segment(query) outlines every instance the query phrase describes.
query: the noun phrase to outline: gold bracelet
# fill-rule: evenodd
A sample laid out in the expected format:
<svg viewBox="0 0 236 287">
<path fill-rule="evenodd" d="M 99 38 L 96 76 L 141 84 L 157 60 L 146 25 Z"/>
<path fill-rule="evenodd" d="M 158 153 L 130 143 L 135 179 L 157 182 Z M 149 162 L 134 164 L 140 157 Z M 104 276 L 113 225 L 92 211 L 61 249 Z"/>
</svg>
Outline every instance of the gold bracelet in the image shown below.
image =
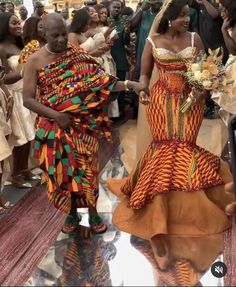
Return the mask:
<svg viewBox="0 0 236 287">
<path fill-rule="evenodd" d="M 124 83 L 125 91 L 129 91 L 128 84 L 129 80 L 125 80 Z"/>
</svg>

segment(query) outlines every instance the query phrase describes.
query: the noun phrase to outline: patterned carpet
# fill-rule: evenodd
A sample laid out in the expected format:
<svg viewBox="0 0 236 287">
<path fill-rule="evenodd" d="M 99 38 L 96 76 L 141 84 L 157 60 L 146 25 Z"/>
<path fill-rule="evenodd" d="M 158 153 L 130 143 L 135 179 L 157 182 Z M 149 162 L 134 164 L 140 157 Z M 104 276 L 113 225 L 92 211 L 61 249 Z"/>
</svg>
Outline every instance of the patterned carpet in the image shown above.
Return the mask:
<svg viewBox="0 0 236 287">
<path fill-rule="evenodd" d="M 0 286 L 22 286 L 29 277 L 35 267 L 41 260 L 57 236 L 60 231 L 65 219 L 65 215 L 55 209 L 47 199 L 46 193 L 38 187 L 31 189 L 0 221 L 1 230 L 0 239 L 1 244 L 0 247 Z M 112 129 L 113 137 L 113 143 L 101 142 L 99 154 L 100 162 L 100 170 L 102 170 L 114 151 L 119 145 L 119 132 L 118 127 Z"/>
</svg>

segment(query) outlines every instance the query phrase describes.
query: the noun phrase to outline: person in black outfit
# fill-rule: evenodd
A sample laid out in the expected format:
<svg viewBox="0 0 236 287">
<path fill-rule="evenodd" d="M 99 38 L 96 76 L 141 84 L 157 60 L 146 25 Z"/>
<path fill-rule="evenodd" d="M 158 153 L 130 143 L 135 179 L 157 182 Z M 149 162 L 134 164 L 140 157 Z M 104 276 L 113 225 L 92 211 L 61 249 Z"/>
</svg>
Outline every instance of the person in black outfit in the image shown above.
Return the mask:
<svg viewBox="0 0 236 287">
<path fill-rule="evenodd" d="M 225 64 L 228 58 L 228 52 L 224 40 L 221 29 L 223 23 L 223 19 L 221 18 L 219 6 L 214 1 L 210 0 L 195 0 L 195 6 L 198 11 L 199 15 L 198 31 L 201 38 L 203 42 L 206 52 L 208 53 L 208 49 L 214 50 L 221 46 L 223 53 L 223 61 Z M 214 110 L 215 105 L 209 94 L 208 98 L 206 100 L 206 108 L 205 117 L 211 119 L 215 118 L 215 108 Z"/>
</svg>

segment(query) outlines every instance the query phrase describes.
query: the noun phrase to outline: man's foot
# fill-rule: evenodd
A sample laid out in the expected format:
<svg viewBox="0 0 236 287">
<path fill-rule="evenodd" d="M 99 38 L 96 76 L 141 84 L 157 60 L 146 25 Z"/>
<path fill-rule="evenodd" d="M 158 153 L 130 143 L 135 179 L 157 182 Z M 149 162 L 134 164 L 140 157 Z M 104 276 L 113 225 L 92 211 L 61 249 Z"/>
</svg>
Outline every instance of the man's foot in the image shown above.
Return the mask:
<svg viewBox="0 0 236 287">
<path fill-rule="evenodd" d="M 107 225 L 103 223 L 102 218 L 97 214 L 93 214 L 95 215 L 89 215 L 89 221 L 90 227 L 93 233 L 98 234 L 100 234 L 106 232 L 107 229 Z"/>
<path fill-rule="evenodd" d="M 80 215 L 76 216 L 70 215 L 68 215 L 65 222 L 63 227 L 61 231 L 62 231 L 62 233 L 68 234 L 72 233 L 76 231 L 82 218 L 81 217 Z"/>
<path fill-rule="evenodd" d="M 25 181 L 25 180 L 22 175 L 16 175 L 18 176 L 13 176 L 11 177 L 11 181 L 14 186 L 18 188 L 32 188 L 32 184 L 29 182 Z"/>
<path fill-rule="evenodd" d="M 228 216 L 231 216 L 236 215 L 236 202 L 233 203 L 227 206 L 226 207 L 225 211 Z"/>
<path fill-rule="evenodd" d="M 21 172 L 21 174 L 25 180 L 39 180 L 41 177 L 39 175 L 35 175 L 28 169 L 24 170 Z"/>
</svg>

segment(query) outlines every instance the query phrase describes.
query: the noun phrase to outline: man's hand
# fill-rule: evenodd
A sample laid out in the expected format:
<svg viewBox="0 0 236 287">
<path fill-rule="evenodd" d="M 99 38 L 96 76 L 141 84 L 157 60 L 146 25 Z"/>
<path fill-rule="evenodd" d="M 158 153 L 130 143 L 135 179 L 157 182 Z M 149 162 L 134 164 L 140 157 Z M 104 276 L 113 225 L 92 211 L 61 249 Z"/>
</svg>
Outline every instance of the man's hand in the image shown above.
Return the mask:
<svg viewBox="0 0 236 287">
<path fill-rule="evenodd" d="M 131 27 L 131 22 L 130 21 L 126 21 L 124 24 L 124 32 L 128 34 L 130 33 Z"/>
<path fill-rule="evenodd" d="M 54 119 L 55 119 L 55 120 L 61 128 L 65 129 L 70 127 L 72 122 L 72 118 L 73 118 L 70 114 L 66 113 L 58 112 Z"/>
</svg>

